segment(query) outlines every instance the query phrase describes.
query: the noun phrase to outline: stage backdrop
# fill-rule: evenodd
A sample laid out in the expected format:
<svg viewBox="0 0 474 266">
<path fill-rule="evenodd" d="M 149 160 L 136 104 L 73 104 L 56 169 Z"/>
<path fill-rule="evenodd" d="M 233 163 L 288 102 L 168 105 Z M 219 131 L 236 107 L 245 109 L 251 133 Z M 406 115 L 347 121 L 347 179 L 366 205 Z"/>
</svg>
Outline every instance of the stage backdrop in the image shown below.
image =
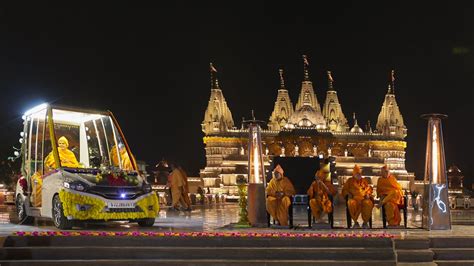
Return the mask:
<svg viewBox="0 0 474 266">
<path fill-rule="evenodd" d="M 320 159 L 316 157 L 274 157 L 271 165 L 270 170 L 267 176 L 267 184 L 272 177 L 271 173 L 276 166 L 280 164 L 284 171 L 284 175 L 290 179 L 294 186 L 297 194 L 302 194 L 306 195 L 307 190 L 310 186 L 314 178 L 315 173 L 319 169 L 320 165 Z"/>
</svg>

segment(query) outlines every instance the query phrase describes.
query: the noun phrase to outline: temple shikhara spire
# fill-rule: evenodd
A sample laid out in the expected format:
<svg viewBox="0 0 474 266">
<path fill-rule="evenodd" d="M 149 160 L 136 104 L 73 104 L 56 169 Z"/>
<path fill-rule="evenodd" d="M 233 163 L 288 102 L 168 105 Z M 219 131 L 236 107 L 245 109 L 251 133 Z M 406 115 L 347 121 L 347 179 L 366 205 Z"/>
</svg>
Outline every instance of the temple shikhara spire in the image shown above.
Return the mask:
<svg viewBox="0 0 474 266">
<path fill-rule="evenodd" d="M 372 129 L 369 119 L 363 121 L 354 114 L 351 128 L 339 101 L 338 90 L 345 90 L 335 86 L 335 77 L 332 71 L 326 71 L 328 88 L 322 109 L 318 101 L 316 90 L 309 76 L 309 58 L 303 54 L 303 77 L 297 101 L 294 106 L 290 97 L 290 85 L 283 69 L 278 69 L 278 76 L 275 75 L 275 84 L 278 88 L 273 110 L 268 120 L 267 127 L 262 129 L 261 133 L 263 148 L 266 152 L 264 158 L 267 166 L 275 156 L 290 157 L 306 157 L 319 156 L 335 158 L 339 184 L 343 184 L 351 175 L 355 163 L 364 169 L 364 177 L 377 178 L 383 165 L 388 165 L 404 188 L 408 189 L 409 182 L 414 179 L 414 175 L 405 169 L 406 128 L 396 100 L 394 87 L 395 73 L 392 69 L 389 73 L 388 88 L 378 117 L 376 128 Z M 244 125 L 238 128 L 234 127 L 232 116 L 217 80 L 217 71 L 211 63 L 211 94 L 202 125 L 206 154 L 206 167 L 199 172 L 205 187 L 210 189 L 211 194 L 219 193 L 237 196 L 237 187 L 235 181 L 238 175 L 246 176 L 248 153 L 243 147 L 247 147 L 248 129 Z M 273 97 L 270 95 L 259 100 Z M 264 112 L 256 109 L 259 114 Z M 365 125 L 364 129 L 359 125 Z"/>
<path fill-rule="evenodd" d="M 313 88 L 313 83 L 310 81 L 309 76 L 308 67 L 309 65 L 307 57 L 303 54 L 304 72 L 304 78 L 302 82 L 301 90 L 295 110 L 301 109 L 300 108 L 304 105 L 308 105 L 312 108 L 319 112 L 320 112 L 320 106 Z"/>
<path fill-rule="evenodd" d="M 391 71 L 389 84 L 387 93 L 383 102 L 381 110 L 379 114 L 376 127 L 378 131 L 386 135 L 404 138 L 407 134 L 407 129 L 405 125 L 404 126 L 404 121 L 396 100 L 394 90 L 394 70 Z"/>
<path fill-rule="evenodd" d="M 231 112 L 227 105 L 227 104 L 221 89 L 220 89 L 217 77 L 217 71 L 211 62 L 210 65 L 211 87 L 211 93 L 207 108 L 205 112 L 204 119 L 201 125 L 202 127 L 202 131 L 206 134 L 211 134 L 220 132 L 224 132 L 234 127 L 234 124 Z"/>
<path fill-rule="evenodd" d="M 345 132 L 349 131 L 349 126 L 346 118 L 342 110 L 342 108 L 338 98 L 337 93 L 333 86 L 334 79 L 333 79 L 331 71 L 327 71 L 328 77 L 328 88 L 325 102 L 323 108 L 322 113 L 326 121 L 328 128 L 333 131 L 340 132 Z"/>
<path fill-rule="evenodd" d="M 288 91 L 285 86 L 284 78 L 283 73 L 284 75 L 283 69 L 279 69 L 280 81 L 280 87 L 278 91 L 277 98 L 275 102 L 274 109 L 271 116 L 269 120 L 268 127 L 271 130 L 279 130 L 283 128 L 288 122 L 289 118 L 293 113 L 293 105 L 289 96 Z"/>
<path fill-rule="evenodd" d="M 298 126 L 312 126 L 323 129 L 326 128 L 326 122 L 321 112 L 321 108 L 313 88 L 313 84 L 309 78 L 308 65 L 309 67 L 307 56 L 303 55 L 304 73 L 304 78 L 302 82 L 301 89 L 298 100 L 296 104 L 295 111 L 291 117 L 290 116 L 289 123 L 284 127 L 289 128 L 294 128 Z"/>
</svg>

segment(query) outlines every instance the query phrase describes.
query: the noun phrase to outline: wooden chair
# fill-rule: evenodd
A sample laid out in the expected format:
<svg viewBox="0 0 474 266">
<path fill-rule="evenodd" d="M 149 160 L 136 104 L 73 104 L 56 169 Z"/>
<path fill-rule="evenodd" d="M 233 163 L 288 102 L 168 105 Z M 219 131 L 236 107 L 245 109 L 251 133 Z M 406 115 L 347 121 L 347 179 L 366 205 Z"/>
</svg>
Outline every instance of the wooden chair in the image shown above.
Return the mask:
<svg viewBox="0 0 474 266">
<path fill-rule="evenodd" d="M 398 206 L 399 210 L 403 210 L 403 214 L 404 228 L 407 228 L 407 212 L 408 198 L 406 192 L 406 190 L 403 197 L 404 201 L 403 204 L 399 204 Z M 385 209 L 384 205 L 382 205 L 382 216 L 383 228 L 386 229 L 387 227 L 387 222 L 386 218 Z"/>
<path fill-rule="evenodd" d="M 346 212 L 347 228 L 349 228 L 350 229 L 352 225 L 352 220 L 348 206 L 348 200 L 349 195 L 347 195 L 345 196 L 346 208 Z M 372 215 L 369 220 L 369 228 L 373 229 L 372 228 Z"/>
</svg>

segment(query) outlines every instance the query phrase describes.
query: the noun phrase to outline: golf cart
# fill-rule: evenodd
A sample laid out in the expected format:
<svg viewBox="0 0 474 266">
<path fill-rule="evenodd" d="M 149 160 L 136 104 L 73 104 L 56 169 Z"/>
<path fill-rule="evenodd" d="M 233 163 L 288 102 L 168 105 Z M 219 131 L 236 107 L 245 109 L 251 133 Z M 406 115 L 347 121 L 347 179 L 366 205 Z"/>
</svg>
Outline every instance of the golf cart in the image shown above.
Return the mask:
<svg viewBox="0 0 474 266">
<path fill-rule="evenodd" d="M 42 217 L 51 218 L 58 229 L 69 229 L 78 221 L 122 221 L 137 222 L 141 226 L 152 226 L 159 211 L 158 198 L 144 177 L 139 174 L 135 159 L 113 114 L 108 111 L 94 111 L 68 107 L 43 104 L 30 109 L 23 115 L 24 127 L 20 141 L 22 145 L 20 156 L 22 161 L 22 177 L 18 180 L 15 191 L 17 212 L 20 223 L 31 222 L 34 217 Z"/>
</svg>

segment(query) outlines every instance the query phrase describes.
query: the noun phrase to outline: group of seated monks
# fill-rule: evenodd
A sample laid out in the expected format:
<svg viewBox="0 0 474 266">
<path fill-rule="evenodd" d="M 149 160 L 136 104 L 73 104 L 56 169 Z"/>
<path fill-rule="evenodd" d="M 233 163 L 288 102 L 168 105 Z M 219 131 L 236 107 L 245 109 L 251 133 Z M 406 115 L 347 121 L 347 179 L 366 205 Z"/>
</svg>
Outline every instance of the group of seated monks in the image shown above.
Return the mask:
<svg viewBox="0 0 474 266">
<path fill-rule="evenodd" d="M 373 189 L 368 179 L 363 177 L 361 169 L 358 165 L 354 165 L 352 176 L 345 182 L 342 191 L 342 196 L 347 199 L 347 205 L 351 218 L 354 223 L 353 228 L 361 228 L 357 220 L 361 214 L 363 222 L 362 228 L 368 228 L 374 205 Z M 288 209 L 291 204 L 291 197 L 296 193 L 293 185 L 288 177 L 284 176 L 284 169 L 278 164 L 273 171 L 273 176 L 267 186 L 266 191 L 267 195 L 266 202 L 266 208 L 268 212 L 281 226 L 288 226 Z M 389 168 L 386 165 L 381 168 L 381 176 L 377 182 L 377 194 L 380 199 L 379 203 L 376 207 L 384 206 L 386 218 L 388 222 L 389 228 L 400 226 L 401 218 L 399 210 L 399 205 L 403 204 L 403 193 L 401 187 L 394 175 L 390 174 Z M 331 182 L 330 164 L 322 164 L 322 168 L 315 173 L 314 180 L 307 191 L 309 203 L 312 214 L 319 224 L 323 213 L 330 213 L 334 210 L 330 198 L 337 195 L 337 191 Z"/>
</svg>

